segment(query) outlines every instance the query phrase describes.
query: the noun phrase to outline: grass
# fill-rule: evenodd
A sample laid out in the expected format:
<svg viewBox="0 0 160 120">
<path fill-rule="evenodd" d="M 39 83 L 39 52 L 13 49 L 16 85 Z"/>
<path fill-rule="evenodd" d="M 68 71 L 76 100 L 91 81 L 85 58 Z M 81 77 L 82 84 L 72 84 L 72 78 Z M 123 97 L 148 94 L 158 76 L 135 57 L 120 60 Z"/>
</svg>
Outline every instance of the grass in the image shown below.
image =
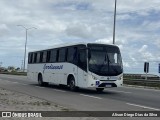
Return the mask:
<svg viewBox="0 0 160 120">
<path fill-rule="evenodd" d="M 25 72 L 18 72 L 12 71 L 14 72 L 0 72 L 0 74 L 15 75 L 27 76 L 27 73 Z"/>
<path fill-rule="evenodd" d="M 156 83 L 148 83 L 144 81 L 140 82 L 132 81 L 131 79 L 129 80 L 124 80 L 124 82 L 122 83 L 129 85 L 134 85 L 148 87 L 152 87 L 160 89 L 160 82 Z"/>
</svg>

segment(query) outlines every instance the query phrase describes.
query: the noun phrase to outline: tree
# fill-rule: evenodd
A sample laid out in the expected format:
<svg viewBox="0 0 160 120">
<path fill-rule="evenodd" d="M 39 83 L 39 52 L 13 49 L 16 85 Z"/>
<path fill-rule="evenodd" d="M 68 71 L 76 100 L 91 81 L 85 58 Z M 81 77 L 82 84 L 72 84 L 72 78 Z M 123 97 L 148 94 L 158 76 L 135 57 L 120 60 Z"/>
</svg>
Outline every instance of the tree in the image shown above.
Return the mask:
<svg viewBox="0 0 160 120">
<path fill-rule="evenodd" d="M 15 67 L 13 66 L 8 66 L 8 71 L 11 72 L 15 71 Z"/>
</svg>

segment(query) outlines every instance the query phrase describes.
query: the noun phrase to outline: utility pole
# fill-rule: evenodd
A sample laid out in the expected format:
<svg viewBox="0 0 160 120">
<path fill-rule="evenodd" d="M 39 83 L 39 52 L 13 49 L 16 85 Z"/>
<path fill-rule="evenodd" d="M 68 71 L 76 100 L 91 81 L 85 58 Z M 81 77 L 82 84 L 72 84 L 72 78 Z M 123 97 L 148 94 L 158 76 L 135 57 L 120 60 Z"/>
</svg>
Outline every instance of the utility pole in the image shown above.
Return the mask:
<svg viewBox="0 0 160 120">
<path fill-rule="evenodd" d="M 19 26 L 25 29 L 26 33 L 25 48 L 24 57 L 23 70 L 23 72 L 25 72 L 25 68 L 26 58 L 26 52 L 27 42 L 27 38 L 28 30 L 33 29 L 38 29 L 34 27 L 28 28 L 24 27 L 26 26 L 20 25 L 16 25 Z"/>
<path fill-rule="evenodd" d="M 0 62 L 0 68 L 2 66 L 2 62 Z"/>
<path fill-rule="evenodd" d="M 21 70 L 23 70 L 23 59 L 21 65 Z"/>
<path fill-rule="evenodd" d="M 115 4 L 114 13 L 114 18 L 113 31 L 113 44 L 115 44 L 115 33 L 116 21 L 116 12 L 117 0 L 115 0 Z"/>
</svg>

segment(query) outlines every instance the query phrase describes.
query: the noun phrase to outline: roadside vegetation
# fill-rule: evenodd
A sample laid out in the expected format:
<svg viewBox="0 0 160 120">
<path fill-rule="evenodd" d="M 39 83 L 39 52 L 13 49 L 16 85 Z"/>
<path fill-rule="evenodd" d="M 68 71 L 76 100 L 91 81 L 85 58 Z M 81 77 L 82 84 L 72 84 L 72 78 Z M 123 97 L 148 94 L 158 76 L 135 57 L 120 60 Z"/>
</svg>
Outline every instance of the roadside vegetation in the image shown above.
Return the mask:
<svg viewBox="0 0 160 120">
<path fill-rule="evenodd" d="M 4 74 L 13 75 L 21 75 L 25 76 L 28 74 L 26 72 L 22 72 L 24 71 L 18 67 L 17 68 L 13 66 L 9 66 L 7 68 L 3 67 L 0 67 L 0 74 Z"/>
<path fill-rule="evenodd" d="M 13 75 L 18 75 L 27 76 L 27 73 L 25 72 L 15 72 L 17 71 L 8 72 L 4 71 L 6 72 L 0 72 L 0 74 L 4 74 Z"/>
<path fill-rule="evenodd" d="M 148 75 L 147 76 L 147 80 L 146 77 L 144 74 L 124 74 L 124 84 L 129 85 L 141 86 L 148 87 L 153 87 L 157 89 L 160 89 L 160 80 L 159 76 L 150 74 Z"/>
</svg>

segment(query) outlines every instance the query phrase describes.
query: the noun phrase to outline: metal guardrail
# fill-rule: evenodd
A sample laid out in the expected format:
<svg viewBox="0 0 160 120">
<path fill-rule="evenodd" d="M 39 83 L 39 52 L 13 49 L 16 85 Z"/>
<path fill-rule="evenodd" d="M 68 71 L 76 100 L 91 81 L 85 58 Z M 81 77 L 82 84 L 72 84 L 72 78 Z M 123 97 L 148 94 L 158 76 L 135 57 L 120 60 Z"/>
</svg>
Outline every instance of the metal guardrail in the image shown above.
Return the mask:
<svg viewBox="0 0 160 120">
<path fill-rule="evenodd" d="M 148 79 L 150 80 L 140 79 L 124 79 L 124 81 L 133 82 L 143 82 L 156 83 L 160 83 L 160 80 L 152 80 Z"/>
<path fill-rule="evenodd" d="M 160 80 L 155 80 L 147 79 L 149 80 L 141 79 L 124 79 L 124 84 L 135 85 L 145 86 L 154 87 L 159 87 L 160 89 Z"/>
</svg>

